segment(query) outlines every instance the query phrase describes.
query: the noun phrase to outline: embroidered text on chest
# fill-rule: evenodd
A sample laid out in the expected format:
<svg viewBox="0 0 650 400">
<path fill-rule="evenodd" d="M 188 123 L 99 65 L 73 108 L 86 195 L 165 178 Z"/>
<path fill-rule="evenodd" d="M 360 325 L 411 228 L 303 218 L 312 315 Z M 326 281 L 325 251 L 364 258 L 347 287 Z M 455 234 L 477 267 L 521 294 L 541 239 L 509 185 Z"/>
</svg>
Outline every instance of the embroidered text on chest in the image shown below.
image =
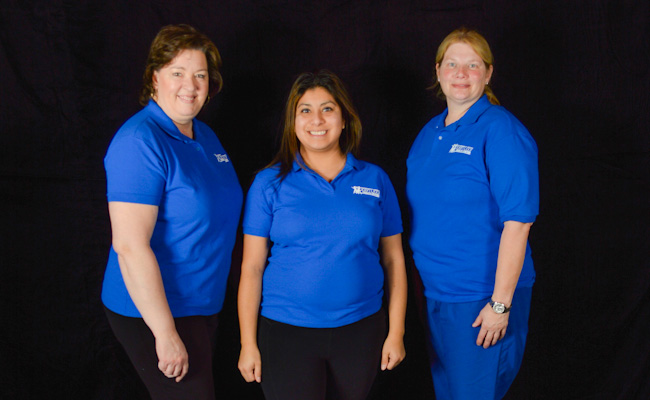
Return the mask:
<svg viewBox="0 0 650 400">
<path fill-rule="evenodd" d="M 214 154 L 214 155 L 217 159 L 218 162 L 229 162 L 229 160 L 226 154 Z"/>
<path fill-rule="evenodd" d="M 473 147 L 456 144 L 454 144 L 451 148 L 449 152 L 450 153 L 461 153 L 465 154 L 470 155 L 473 149 Z"/>
<path fill-rule="evenodd" d="M 353 194 L 368 195 L 378 198 L 380 197 L 380 191 L 379 189 L 375 189 L 358 186 L 352 186 L 353 192 Z"/>
</svg>

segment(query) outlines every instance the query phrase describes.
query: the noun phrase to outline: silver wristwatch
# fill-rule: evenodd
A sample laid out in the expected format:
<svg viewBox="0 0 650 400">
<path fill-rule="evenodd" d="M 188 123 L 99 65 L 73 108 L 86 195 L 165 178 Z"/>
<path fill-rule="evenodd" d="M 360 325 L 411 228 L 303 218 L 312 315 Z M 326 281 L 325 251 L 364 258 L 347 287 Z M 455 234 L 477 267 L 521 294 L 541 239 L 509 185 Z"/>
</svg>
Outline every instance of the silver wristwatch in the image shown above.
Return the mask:
<svg viewBox="0 0 650 400">
<path fill-rule="evenodd" d="M 512 307 L 506 307 L 504 303 L 497 302 L 490 299 L 489 303 L 488 303 L 492 308 L 495 313 L 499 314 L 503 314 L 509 312 Z"/>
</svg>

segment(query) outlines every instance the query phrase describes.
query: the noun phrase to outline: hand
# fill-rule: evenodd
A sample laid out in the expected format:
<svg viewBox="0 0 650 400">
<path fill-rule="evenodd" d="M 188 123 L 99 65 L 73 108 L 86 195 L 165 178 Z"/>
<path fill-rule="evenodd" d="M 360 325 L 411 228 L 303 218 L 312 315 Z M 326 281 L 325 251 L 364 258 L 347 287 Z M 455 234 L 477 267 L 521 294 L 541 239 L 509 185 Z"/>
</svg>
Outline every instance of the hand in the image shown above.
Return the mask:
<svg viewBox="0 0 650 400">
<path fill-rule="evenodd" d="M 397 366 L 404 359 L 406 354 L 404 344 L 402 338 L 393 338 L 389 336 L 385 341 L 382 349 L 381 370 L 383 371 L 387 369 L 391 370 Z"/>
<path fill-rule="evenodd" d="M 254 382 L 260 383 L 262 370 L 261 365 L 261 356 L 257 346 L 252 346 L 248 347 L 242 346 L 238 363 L 238 367 L 243 378 L 248 382 Z"/>
<path fill-rule="evenodd" d="M 158 367 L 163 374 L 169 378 L 175 378 L 176 382 L 180 382 L 188 372 L 189 366 L 188 355 L 185 346 L 177 332 L 171 334 L 160 339 L 156 337 L 156 352 L 159 360 Z"/>
<path fill-rule="evenodd" d="M 510 314 L 508 313 L 498 314 L 487 304 L 481 311 L 472 325 L 472 327 L 481 327 L 476 343 L 478 346 L 482 346 L 486 349 L 495 344 L 505 336 Z"/>
</svg>

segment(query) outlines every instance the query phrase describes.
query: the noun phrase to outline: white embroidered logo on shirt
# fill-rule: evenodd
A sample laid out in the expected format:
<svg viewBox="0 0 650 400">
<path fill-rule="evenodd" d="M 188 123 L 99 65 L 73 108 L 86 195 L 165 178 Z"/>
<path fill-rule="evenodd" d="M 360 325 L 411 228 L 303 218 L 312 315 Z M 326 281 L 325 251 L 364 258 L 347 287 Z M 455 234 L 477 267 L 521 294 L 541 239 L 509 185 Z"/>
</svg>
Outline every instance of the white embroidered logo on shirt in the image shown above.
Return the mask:
<svg viewBox="0 0 650 400">
<path fill-rule="evenodd" d="M 375 189 L 358 186 L 352 186 L 353 192 L 353 194 L 368 195 L 378 198 L 380 197 L 380 191 L 379 189 Z"/>
<path fill-rule="evenodd" d="M 454 144 L 451 148 L 449 152 L 450 153 L 462 153 L 468 155 L 470 155 L 473 149 L 473 147 L 456 144 Z"/>
<path fill-rule="evenodd" d="M 215 154 L 213 155 L 217 158 L 218 162 L 229 162 L 229 160 L 226 154 Z"/>
</svg>

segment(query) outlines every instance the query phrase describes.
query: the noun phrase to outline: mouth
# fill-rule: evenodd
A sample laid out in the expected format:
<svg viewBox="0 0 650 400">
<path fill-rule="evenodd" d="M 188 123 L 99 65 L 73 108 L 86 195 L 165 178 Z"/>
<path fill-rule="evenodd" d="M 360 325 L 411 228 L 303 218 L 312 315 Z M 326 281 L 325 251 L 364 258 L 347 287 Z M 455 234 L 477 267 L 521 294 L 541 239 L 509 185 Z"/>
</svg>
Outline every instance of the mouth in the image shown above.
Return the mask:
<svg viewBox="0 0 650 400">
<path fill-rule="evenodd" d="M 176 97 L 180 98 L 178 99 L 185 103 L 193 103 L 196 97 L 197 96 L 184 96 L 180 95 Z"/>
<path fill-rule="evenodd" d="M 323 131 L 309 131 L 310 134 L 314 136 L 321 136 L 325 135 L 327 131 L 325 130 L 321 130 Z"/>
</svg>

